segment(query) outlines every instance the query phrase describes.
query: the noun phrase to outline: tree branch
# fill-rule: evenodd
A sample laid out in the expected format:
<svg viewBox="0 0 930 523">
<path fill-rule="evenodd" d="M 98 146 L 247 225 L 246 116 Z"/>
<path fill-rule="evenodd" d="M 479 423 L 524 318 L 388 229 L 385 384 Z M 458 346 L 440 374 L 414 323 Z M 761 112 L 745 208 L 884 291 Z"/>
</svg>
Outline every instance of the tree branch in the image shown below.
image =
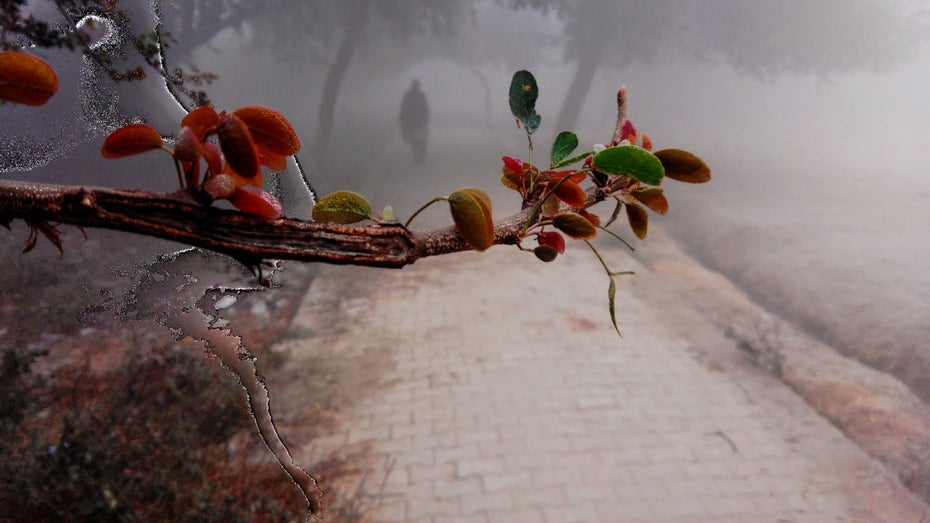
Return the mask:
<svg viewBox="0 0 930 523">
<path fill-rule="evenodd" d="M 256 265 L 266 259 L 273 259 L 396 268 L 411 264 L 420 258 L 471 250 L 454 226 L 416 233 L 398 224 L 379 224 L 352 226 L 284 218 L 269 220 L 247 213 L 213 207 L 196 202 L 187 192 L 157 193 L 148 191 L 51 185 L 0 180 L 0 225 L 8 226 L 15 219 L 22 219 L 31 225 L 47 222 L 117 230 L 170 240 L 228 255 L 249 265 Z M 519 245 L 523 225 L 532 218 L 531 205 L 522 211 L 495 222 L 495 244 Z M 605 199 L 616 188 L 610 186 L 589 189 L 586 208 Z"/>
</svg>

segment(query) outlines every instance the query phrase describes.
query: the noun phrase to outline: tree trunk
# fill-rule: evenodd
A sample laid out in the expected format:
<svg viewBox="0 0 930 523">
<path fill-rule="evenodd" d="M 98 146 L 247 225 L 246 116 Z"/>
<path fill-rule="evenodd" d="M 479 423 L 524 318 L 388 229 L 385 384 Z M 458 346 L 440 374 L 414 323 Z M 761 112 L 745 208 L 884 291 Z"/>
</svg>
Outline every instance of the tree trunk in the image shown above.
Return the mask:
<svg viewBox="0 0 930 523">
<path fill-rule="evenodd" d="M 313 153 L 320 163 L 326 165 L 325 153 L 333 131 L 336 106 L 339 92 L 357 45 L 363 34 L 371 4 L 370 0 L 363 0 L 356 5 L 356 9 L 349 8 L 343 35 L 343 40 L 329 69 L 321 96 L 319 109 L 317 130 Z"/>
<path fill-rule="evenodd" d="M 572 130 L 576 126 L 583 103 L 591 87 L 595 73 L 600 62 L 600 54 L 593 50 L 589 53 L 578 56 L 576 71 L 562 105 L 558 118 L 556 132 L 564 130 Z"/>
</svg>

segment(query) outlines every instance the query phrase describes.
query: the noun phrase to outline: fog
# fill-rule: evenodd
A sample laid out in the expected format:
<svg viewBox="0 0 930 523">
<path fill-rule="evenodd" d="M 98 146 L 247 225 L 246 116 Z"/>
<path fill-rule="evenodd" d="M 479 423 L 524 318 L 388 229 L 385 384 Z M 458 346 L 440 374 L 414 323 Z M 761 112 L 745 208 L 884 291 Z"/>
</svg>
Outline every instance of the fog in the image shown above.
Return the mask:
<svg viewBox="0 0 930 523">
<path fill-rule="evenodd" d="M 652 221 L 655 234 L 668 235 L 699 262 L 729 278 L 762 307 L 847 355 L 896 376 L 924 401 L 930 401 L 930 132 L 930 3 L 923 1 L 837 0 L 764 2 L 667 0 L 644 2 L 541 0 L 456 1 L 379 0 L 246 2 L 194 1 L 157 3 L 154 17 L 147 2 L 138 2 L 132 31 L 167 30 L 166 68 L 216 75 L 203 88 L 219 110 L 257 104 L 277 109 L 293 123 L 304 144 L 290 168 L 275 178 L 287 215 L 306 217 L 313 197 L 344 188 L 364 194 L 377 209 L 390 204 L 402 220 L 428 200 L 467 185 L 485 188 L 493 197 L 496 217 L 518 209 L 520 201 L 500 184 L 501 156 L 528 157 L 526 136 L 516 127 L 506 99 L 512 73 L 529 69 L 539 82 L 542 125 L 534 137 L 534 159 L 546 158 L 552 138 L 564 128 L 576 131 L 584 148 L 611 140 L 616 117 L 615 94 L 626 85 L 630 120 L 660 148 L 682 148 L 700 155 L 713 170 L 713 182 L 698 186 L 665 182 L 671 212 Z M 143 117 L 168 136 L 191 102 L 172 98 L 158 79 L 117 85 L 67 51 L 40 50 L 58 72 L 62 88 L 54 100 L 41 109 L 3 106 L 0 124 L 0 178 L 169 190 L 175 182 L 169 159 L 147 156 L 107 163 L 97 155 L 104 135 L 124 122 Z M 429 103 L 424 156 L 420 161 L 399 121 L 402 98 L 416 79 Z M 447 212 L 439 208 L 420 217 L 415 229 L 449 224 Z M 147 258 L 175 249 L 159 243 L 138 255 Z M 633 256 L 648 261 L 650 245 L 648 238 Z"/>
<path fill-rule="evenodd" d="M 517 69 L 530 69 L 539 81 L 542 127 L 535 137 L 537 154 L 545 154 L 553 136 L 564 127 L 574 128 L 585 145 L 608 141 L 615 119 L 614 95 L 621 84 L 628 88 L 630 119 L 660 147 L 679 147 L 699 153 L 714 169 L 713 183 L 698 187 L 666 183 L 672 212 L 654 222 L 680 240 L 700 261 L 732 278 L 761 304 L 846 353 L 896 372 L 923 398 L 930 398 L 927 378 L 930 288 L 926 270 L 930 255 L 930 179 L 928 175 L 930 58 L 927 3 L 908 2 L 662 2 L 643 4 L 612 2 L 389 3 L 350 2 L 337 11 L 316 5 L 282 13 L 245 17 L 189 49 L 182 33 L 167 58 L 219 75 L 208 91 L 218 107 L 257 103 L 273 106 L 291 118 L 308 145 L 298 156 L 318 193 L 347 188 L 364 193 L 377 206 L 392 204 L 402 217 L 428 199 L 467 184 L 492 188 L 500 210 L 516 209 L 517 202 L 496 186 L 501 155 L 526 156 L 525 138 L 515 127 L 505 99 L 510 76 Z M 412 79 L 420 79 L 430 107 L 428 154 L 417 166 L 398 129 L 399 104 Z M 341 56 L 347 66 L 332 99 L 323 97 Z M 162 8 L 166 26 L 182 25 L 184 14 Z M 199 13 L 200 31 L 208 32 L 207 13 Z M 351 29 L 354 47 L 346 54 L 345 33 Z M 322 109 L 331 109 L 332 129 L 326 128 Z"/>
<path fill-rule="evenodd" d="M 930 8 L 926 2 L 831 1 L 760 4 L 734 1 L 701 2 L 521 1 L 475 2 L 280 2 L 258 10 L 226 2 L 160 3 L 154 18 L 140 1 L 131 30 L 141 34 L 160 21 L 168 68 L 216 75 L 215 81 L 202 86 L 219 109 L 259 103 L 279 110 L 293 122 L 305 145 L 296 158 L 317 195 L 345 188 L 363 193 L 378 207 L 391 204 L 400 216 L 408 215 L 424 201 L 468 184 L 486 187 L 494 194 L 498 213 L 516 209 L 519 203 L 497 183 L 501 155 L 527 157 L 526 142 L 509 113 L 506 92 L 513 71 L 532 70 L 540 85 L 541 128 L 535 136 L 536 155 L 544 155 L 557 132 L 571 127 L 585 145 L 608 142 L 615 120 L 614 95 L 621 85 L 627 86 L 630 119 L 660 147 L 678 147 L 698 153 L 713 168 L 714 182 L 700 188 L 666 183 L 672 211 L 653 222 L 676 237 L 700 261 L 732 278 L 761 304 L 846 353 L 898 373 L 923 399 L 930 399 L 930 351 L 924 341 L 930 333 L 930 282 L 925 273 L 930 256 L 930 193 L 927 89 L 930 85 Z M 62 77 L 62 92 L 43 109 L 7 108 L 1 129 L 4 178 L 169 189 L 173 180 L 148 174 L 155 168 L 149 158 L 132 158 L 115 165 L 83 151 L 115 126 L 141 114 L 167 135 L 184 110 L 160 88 L 136 83 L 114 85 L 89 63 L 77 64 L 66 50 L 45 52 Z M 426 157 L 416 163 L 397 123 L 401 100 L 413 80 L 419 81 L 430 106 Z M 280 177 L 291 215 L 306 215 L 312 196 L 304 191 L 294 168 Z M 444 223 L 445 215 L 435 212 L 424 225 Z M 40 2 L 34 12 L 49 14 Z"/>
</svg>

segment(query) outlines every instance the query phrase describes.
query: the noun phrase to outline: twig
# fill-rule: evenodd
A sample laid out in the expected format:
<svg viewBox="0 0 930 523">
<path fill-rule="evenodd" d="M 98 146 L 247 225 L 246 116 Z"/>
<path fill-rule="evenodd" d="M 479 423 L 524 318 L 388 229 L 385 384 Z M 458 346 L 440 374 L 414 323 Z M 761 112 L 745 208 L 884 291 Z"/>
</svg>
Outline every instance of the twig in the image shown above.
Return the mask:
<svg viewBox="0 0 930 523">
<path fill-rule="evenodd" d="M 378 224 L 362 226 L 350 226 L 285 218 L 269 220 L 251 214 L 213 207 L 196 202 L 187 192 L 157 193 L 148 191 L 50 185 L 0 180 L 0 225 L 8 226 L 16 218 L 32 223 L 47 222 L 117 230 L 170 240 L 228 255 L 252 267 L 267 259 L 273 259 L 397 268 L 414 263 L 418 258 L 471 250 L 454 226 L 427 231 L 414 232 L 398 224 Z M 518 245 L 522 239 L 521 230 L 532 214 L 532 206 L 495 223 L 495 244 Z M 589 189 L 585 209 L 603 200 L 622 183 L 618 178 L 614 185 Z"/>
</svg>

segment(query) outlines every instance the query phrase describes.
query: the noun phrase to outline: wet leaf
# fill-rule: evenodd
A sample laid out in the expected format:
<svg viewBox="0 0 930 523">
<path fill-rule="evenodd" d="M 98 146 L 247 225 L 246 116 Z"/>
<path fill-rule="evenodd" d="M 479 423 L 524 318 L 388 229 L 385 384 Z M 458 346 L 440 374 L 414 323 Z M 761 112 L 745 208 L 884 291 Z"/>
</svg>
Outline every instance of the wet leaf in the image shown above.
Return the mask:
<svg viewBox="0 0 930 523">
<path fill-rule="evenodd" d="M 346 190 L 341 190 L 323 197 L 312 207 L 312 220 L 323 222 L 332 222 L 342 224 L 351 224 L 370 218 L 372 213 L 372 209 L 368 201 L 362 196 L 354 192 Z"/>
<path fill-rule="evenodd" d="M 214 108 L 208 105 L 201 105 L 193 110 L 184 117 L 181 122 L 181 126 L 190 128 L 201 142 L 209 130 L 218 124 L 219 117 Z"/>
<path fill-rule="evenodd" d="M 204 182 L 203 187 L 210 196 L 215 199 L 227 199 L 232 197 L 236 190 L 237 186 L 232 177 L 227 174 L 219 174 L 209 178 Z"/>
<path fill-rule="evenodd" d="M 494 226 L 490 199 L 486 193 L 480 189 L 470 187 L 466 187 L 453 192 L 448 199 L 453 220 L 458 231 L 468 245 L 477 251 L 483 251 L 494 244 Z"/>
<path fill-rule="evenodd" d="M 552 166 L 554 168 L 558 168 L 567 166 L 578 162 L 584 160 L 592 154 L 593 154 L 593 150 L 591 150 L 561 161 L 557 163 Z"/>
<path fill-rule="evenodd" d="M 555 227 L 573 239 L 591 239 L 595 237 L 597 233 L 597 229 L 584 217 L 579 214 L 572 212 L 567 212 L 556 215 L 552 220 L 554 228 Z"/>
<path fill-rule="evenodd" d="M 530 135 L 537 130 L 541 122 L 541 117 L 535 111 L 535 106 L 538 96 L 538 88 L 536 80 L 530 72 L 525 70 L 519 70 L 513 76 L 509 91 L 509 104 L 513 115 L 526 129 Z"/>
<path fill-rule="evenodd" d="M 609 307 L 609 311 L 612 323 L 618 335 L 622 337 L 616 318 L 616 306 L 615 302 L 616 296 L 616 285 L 614 280 L 611 276 L 608 289 Z"/>
<path fill-rule="evenodd" d="M 524 165 L 522 161 L 518 159 L 506 156 L 501 157 L 506 168 L 515 173 L 522 173 L 524 170 Z"/>
<path fill-rule="evenodd" d="M 561 234 L 553 231 L 539 232 L 536 239 L 539 245 L 543 246 L 547 246 L 555 250 L 559 254 L 564 253 L 566 245 L 564 239 Z"/>
<path fill-rule="evenodd" d="M 653 187 L 647 187 L 634 190 L 631 194 L 634 198 L 648 207 L 648 208 L 661 215 L 665 215 L 668 210 L 668 202 L 661 188 Z"/>
<path fill-rule="evenodd" d="M 284 170 L 287 166 L 287 157 L 267 150 L 260 150 L 259 153 L 260 159 L 260 163 L 270 169 L 277 171 Z"/>
<path fill-rule="evenodd" d="M 223 168 L 220 150 L 213 142 L 203 142 L 201 151 L 212 173 L 216 174 L 222 172 Z M 260 175 L 257 180 L 257 184 L 261 185 L 262 180 Z"/>
<path fill-rule="evenodd" d="M 20 52 L 6 51 L 0 53 L 0 101 L 5 101 L 32 106 L 42 106 L 58 91 L 58 79 L 54 70 L 44 61 L 34 56 Z"/>
<path fill-rule="evenodd" d="M 577 211 L 579 215 L 583 216 L 586 219 L 596 228 L 600 227 L 600 218 L 598 215 L 591 213 L 586 210 L 581 209 Z"/>
<path fill-rule="evenodd" d="M 556 138 L 552 146 L 550 157 L 552 165 L 556 165 L 564 159 L 576 149 L 578 145 L 578 139 L 576 134 L 570 131 L 562 131 Z"/>
<path fill-rule="evenodd" d="M 260 165 L 259 154 L 248 127 L 238 116 L 222 113 L 216 126 L 216 130 L 222 152 L 227 162 L 234 171 L 244 178 L 249 179 L 256 177 L 260 174 Z"/>
<path fill-rule="evenodd" d="M 235 182 L 238 187 L 243 187 L 247 185 L 253 186 L 257 188 L 262 186 L 263 182 L 263 175 L 260 170 L 256 176 L 248 177 L 243 176 L 236 172 L 228 162 L 223 166 L 222 173 L 229 175 Z M 205 145 L 211 145 L 213 144 L 205 143 Z"/>
<path fill-rule="evenodd" d="M 501 178 L 501 183 L 506 187 L 515 191 L 521 191 L 521 187 L 513 180 L 516 176 L 514 173 L 505 167 L 503 169 L 503 174 Z"/>
<path fill-rule="evenodd" d="M 620 145 L 610 147 L 596 154 L 593 159 L 593 166 L 599 171 L 611 175 L 624 175 L 649 185 L 660 185 L 663 179 L 664 171 L 662 162 L 650 152 L 640 147 L 633 145 Z"/>
<path fill-rule="evenodd" d="M 533 249 L 534 255 L 540 260 L 547 263 L 553 261 L 557 258 L 558 254 L 556 250 L 551 247 L 544 245 L 540 245 Z"/>
<path fill-rule="evenodd" d="M 264 106 L 245 106 L 235 110 L 232 114 L 238 117 L 246 124 L 257 147 L 282 156 L 291 156 L 300 150 L 300 142 L 298 136 L 288 120 L 278 112 Z"/>
<path fill-rule="evenodd" d="M 641 240 L 646 238 L 648 231 L 648 215 L 645 209 L 640 205 L 633 203 L 627 203 L 625 207 L 630 226 L 635 235 Z"/>
<path fill-rule="evenodd" d="M 174 155 L 178 160 L 186 162 L 192 162 L 197 160 L 202 154 L 201 142 L 190 127 L 182 127 L 174 147 Z"/>
<path fill-rule="evenodd" d="M 160 149 L 163 145 L 163 141 L 158 131 L 146 124 L 137 123 L 128 125 L 115 130 L 106 137 L 101 152 L 102 156 L 106 158 L 118 158 L 146 152 L 156 149 Z"/>
<path fill-rule="evenodd" d="M 546 198 L 541 207 L 541 212 L 542 216 L 549 217 L 555 216 L 559 212 L 561 205 L 561 201 L 556 197 L 550 197 Z"/>
<path fill-rule="evenodd" d="M 236 187 L 233 195 L 229 199 L 231 204 L 242 211 L 270 219 L 275 219 L 283 216 L 283 209 L 280 203 L 274 196 L 264 191 L 243 187 Z"/>
<path fill-rule="evenodd" d="M 677 149 L 664 149 L 655 153 L 655 155 L 661 162 L 664 167 L 666 176 L 675 180 L 688 183 L 704 183 L 711 180 L 711 172 L 709 168 L 702 159 L 689 152 Z"/>
<path fill-rule="evenodd" d="M 580 208 L 584 206 L 587 199 L 587 195 L 584 190 L 577 184 L 569 180 L 565 180 L 554 187 L 554 192 L 557 197 L 571 207 Z"/>
</svg>

